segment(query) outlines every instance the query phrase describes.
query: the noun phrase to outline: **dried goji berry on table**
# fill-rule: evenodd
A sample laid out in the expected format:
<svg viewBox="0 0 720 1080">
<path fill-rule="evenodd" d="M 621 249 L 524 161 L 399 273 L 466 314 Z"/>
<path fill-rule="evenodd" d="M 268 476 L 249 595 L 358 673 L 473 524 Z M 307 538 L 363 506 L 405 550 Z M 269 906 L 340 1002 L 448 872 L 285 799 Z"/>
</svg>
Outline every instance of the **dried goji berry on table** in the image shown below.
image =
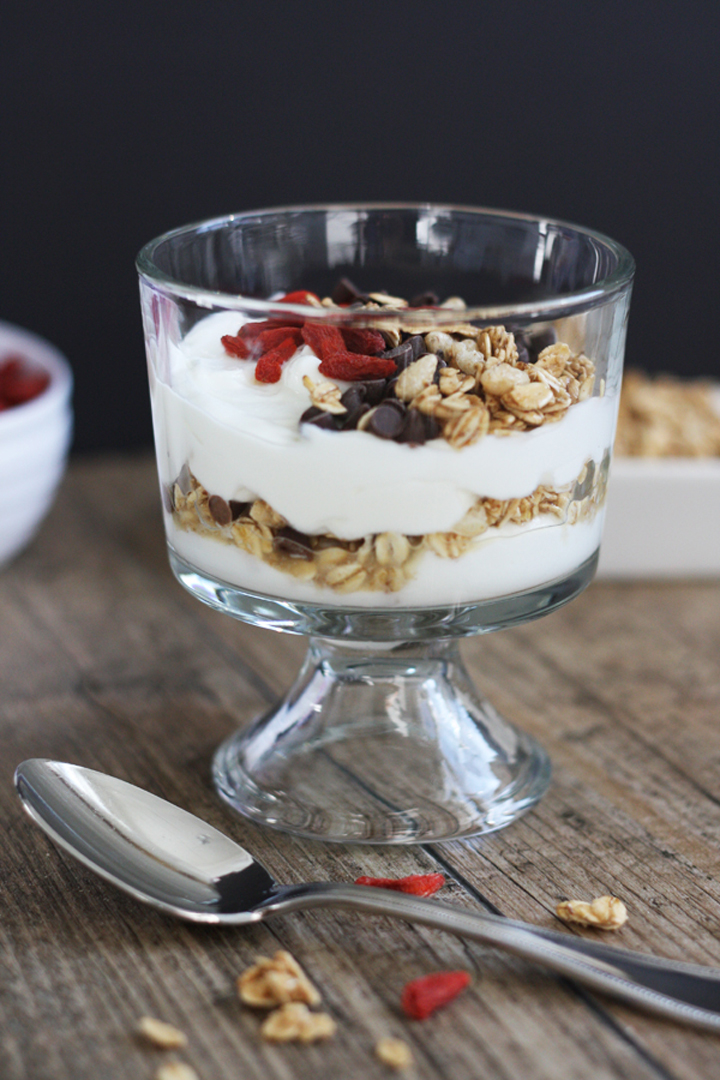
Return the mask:
<svg viewBox="0 0 720 1080">
<path fill-rule="evenodd" d="M 335 354 L 323 360 L 319 366 L 319 372 L 327 377 L 350 381 L 383 378 L 387 378 L 395 373 L 397 366 L 392 359 L 360 355 L 348 352 Z"/>
<path fill-rule="evenodd" d="M 383 888 L 419 896 L 430 896 L 437 892 L 445 883 L 445 876 L 441 873 L 411 875 L 398 879 L 379 878 L 363 876 L 355 880 L 355 884 L 359 885 Z"/>
<path fill-rule="evenodd" d="M 426 1018 L 439 1008 L 449 1003 L 467 987 L 470 981 L 470 975 L 464 971 L 446 971 L 424 976 L 407 983 L 402 991 L 401 1006 L 403 1010 L 410 1018 L 422 1020 Z"/>
<path fill-rule="evenodd" d="M 281 343 L 261 356 L 257 363 L 255 371 L 255 377 L 257 381 L 267 383 L 274 383 L 280 380 L 281 374 L 281 365 L 291 357 L 296 352 L 296 345 L 293 337 L 289 337 Z"/>
<path fill-rule="evenodd" d="M 297 290 L 287 294 L 281 298 L 278 302 L 283 303 L 287 303 L 306 304 L 313 301 L 320 303 L 319 297 L 314 293 L 308 290 Z"/>
<path fill-rule="evenodd" d="M 375 330 L 355 328 L 344 328 L 341 332 L 347 351 L 368 355 L 377 355 L 387 348 L 385 340 L 380 332 Z"/>
</svg>

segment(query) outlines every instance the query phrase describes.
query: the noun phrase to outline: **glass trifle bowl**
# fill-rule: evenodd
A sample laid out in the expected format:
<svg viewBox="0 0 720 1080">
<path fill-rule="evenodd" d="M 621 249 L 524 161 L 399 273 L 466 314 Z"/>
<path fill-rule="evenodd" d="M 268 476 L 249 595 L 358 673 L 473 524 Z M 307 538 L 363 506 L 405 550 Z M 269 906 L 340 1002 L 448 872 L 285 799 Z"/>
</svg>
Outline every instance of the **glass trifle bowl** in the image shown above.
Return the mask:
<svg viewBox="0 0 720 1080">
<path fill-rule="evenodd" d="M 308 657 L 284 700 L 224 742 L 213 759 L 214 782 L 226 803 L 253 820 L 297 835 L 335 841 L 402 843 L 446 840 L 501 828 L 537 802 L 549 783 L 550 761 L 536 741 L 497 713 L 472 684 L 458 652 L 459 639 L 539 618 L 572 599 L 591 581 L 597 563 L 634 265 L 620 244 L 589 230 L 523 214 L 462 207 L 374 204 L 296 207 L 239 214 L 175 230 L 146 245 L 138 259 L 157 457 L 171 567 L 184 587 L 209 606 L 256 626 L 309 636 Z"/>
</svg>

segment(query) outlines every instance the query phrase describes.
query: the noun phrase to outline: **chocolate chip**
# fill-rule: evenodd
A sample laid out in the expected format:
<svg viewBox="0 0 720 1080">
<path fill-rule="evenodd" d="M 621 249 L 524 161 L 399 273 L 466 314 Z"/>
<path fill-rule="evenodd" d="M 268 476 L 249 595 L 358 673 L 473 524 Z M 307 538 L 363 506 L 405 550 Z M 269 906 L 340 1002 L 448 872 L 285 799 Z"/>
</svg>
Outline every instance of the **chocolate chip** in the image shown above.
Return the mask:
<svg viewBox="0 0 720 1080">
<path fill-rule="evenodd" d="M 434 307 L 439 305 L 440 299 L 438 295 L 432 291 L 425 291 L 414 296 L 409 302 L 409 306 L 414 308 L 421 307 Z"/>
<path fill-rule="evenodd" d="M 433 381 L 436 385 L 439 384 L 441 371 L 449 366 L 443 357 L 437 354 L 437 362 L 435 372 L 433 377 Z"/>
<path fill-rule="evenodd" d="M 365 303 L 369 300 L 367 294 L 362 293 L 348 278 L 343 277 L 337 283 L 331 294 L 331 298 L 333 302 L 339 305 L 348 305 L 359 301 Z"/>
<path fill-rule="evenodd" d="M 416 334 L 407 339 L 404 344 L 411 346 L 414 360 L 427 353 L 427 349 L 424 337 L 420 334 Z"/>
<path fill-rule="evenodd" d="M 161 488 L 161 496 L 163 507 L 168 514 L 172 514 L 175 508 L 174 505 L 173 491 L 171 486 L 162 483 Z"/>
<path fill-rule="evenodd" d="M 409 443 L 415 445 L 420 445 L 424 444 L 427 438 L 423 414 L 417 408 L 411 408 L 407 412 L 402 429 L 397 438 L 398 442 Z"/>
<path fill-rule="evenodd" d="M 336 431 L 338 430 L 337 417 L 330 413 L 326 413 L 325 409 L 319 408 L 315 405 L 311 405 L 310 408 L 305 409 L 300 419 L 300 423 L 313 423 L 316 428 L 327 428 Z"/>
<path fill-rule="evenodd" d="M 384 359 L 391 359 L 396 363 L 398 373 L 414 361 L 413 346 L 407 341 L 392 349 L 381 352 L 380 357 Z"/>
<path fill-rule="evenodd" d="M 290 526 L 285 526 L 278 531 L 273 540 L 274 548 L 284 552 L 292 557 L 305 559 L 312 558 L 313 552 L 311 538 Z"/>
<path fill-rule="evenodd" d="M 365 400 L 366 394 L 365 386 L 361 383 L 350 387 L 340 396 L 340 403 L 350 412 L 356 411 Z"/>
<path fill-rule="evenodd" d="M 516 334 L 515 337 L 516 346 L 518 351 L 518 360 L 521 362 L 527 363 L 531 362 L 531 358 L 530 353 L 524 339 Z M 534 361 L 537 357 L 533 356 L 532 360 Z"/>
<path fill-rule="evenodd" d="M 370 405 L 366 403 L 362 403 L 355 409 L 345 414 L 341 417 L 341 430 L 352 430 L 356 429 L 359 421 L 364 414 L 370 411 Z"/>
<path fill-rule="evenodd" d="M 441 427 L 438 421 L 434 417 L 427 415 L 423 415 L 426 439 L 429 440 L 436 438 L 441 434 Z"/>
<path fill-rule="evenodd" d="M 252 505 L 252 501 L 244 501 L 230 500 L 229 505 L 232 516 L 232 520 L 234 521 L 243 516 L 247 516 Z"/>
<path fill-rule="evenodd" d="M 553 327 L 547 327 L 537 331 L 527 330 L 522 332 L 522 340 L 527 350 L 529 362 L 535 363 L 540 353 L 547 347 L 557 342 L 557 335 Z M 516 333 L 516 343 L 518 336 Z"/>
<path fill-rule="evenodd" d="M 314 406 L 310 406 L 300 417 L 300 423 L 309 423 L 324 429 L 328 429 L 337 430 L 336 416 Z"/>
<path fill-rule="evenodd" d="M 187 496 L 193 489 L 192 475 L 186 462 L 182 467 L 175 482 L 181 490 L 182 494 Z"/>
<path fill-rule="evenodd" d="M 404 422 L 404 417 L 399 410 L 395 408 L 389 403 L 383 402 L 372 411 L 366 429 L 376 436 L 387 439 L 393 439 L 397 437 L 403 428 Z"/>
<path fill-rule="evenodd" d="M 369 405 L 373 406 L 379 403 L 386 395 L 387 389 L 387 385 L 384 379 L 363 380 L 362 385 L 365 391 L 365 400 Z"/>
<path fill-rule="evenodd" d="M 407 406 L 404 401 L 396 397 L 392 397 L 388 396 L 382 404 L 396 409 L 399 412 L 404 415 L 407 411 Z"/>
<path fill-rule="evenodd" d="M 232 513 L 229 504 L 221 497 L 217 495 L 213 495 L 209 497 L 208 506 L 209 511 L 214 521 L 221 526 L 229 525 L 232 520 Z"/>
</svg>

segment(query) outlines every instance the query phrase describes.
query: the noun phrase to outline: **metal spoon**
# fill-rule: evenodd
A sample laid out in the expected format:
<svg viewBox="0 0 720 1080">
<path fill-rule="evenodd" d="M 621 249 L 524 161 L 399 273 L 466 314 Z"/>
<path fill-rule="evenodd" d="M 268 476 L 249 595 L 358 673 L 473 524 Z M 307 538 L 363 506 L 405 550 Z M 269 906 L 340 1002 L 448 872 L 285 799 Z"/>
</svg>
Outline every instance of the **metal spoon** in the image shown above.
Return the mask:
<svg viewBox="0 0 720 1080">
<path fill-rule="evenodd" d="M 370 914 L 386 915 L 438 928 L 501 948 L 584 983 L 594 989 L 658 1014 L 720 1032 L 720 969 L 654 958 L 479 911 L 470 912 L 440 903 L 382 889 L 332 882 L 280 886 L 251 854 L 222 833 L 186 811 L 135 786 L 102 773 L 55 761 L 35 759 L 20 764 L 15 775 L 17 790 L 29 815 L 56 843 L 89 868 L 136 899 L 186 920 L 227 926 L 259 922 L 271 916 L 309 908 L 339 906 Z"/>
</svg>

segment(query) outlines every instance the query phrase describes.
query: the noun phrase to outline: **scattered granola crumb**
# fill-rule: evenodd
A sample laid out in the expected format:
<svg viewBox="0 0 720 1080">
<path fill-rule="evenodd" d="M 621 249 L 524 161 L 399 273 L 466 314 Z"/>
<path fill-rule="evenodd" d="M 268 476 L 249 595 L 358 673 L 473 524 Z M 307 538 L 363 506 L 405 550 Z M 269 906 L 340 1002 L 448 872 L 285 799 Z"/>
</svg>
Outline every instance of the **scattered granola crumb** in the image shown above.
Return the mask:
<svg viewBox="0 0 720 1080">
<path fill-rule="evenodd" d="M 187 1046 L 187 1038 L 185 1034 L 173 1025 L 148 1016 L 143 1016 L 140 1020 L 137 1027 L 138 1033 L 158 1048 L 167 1049 L 178 1049 Z"/>
<path fill-rule="evenodd" d="M 260 955 L 255 963 L 237 978 L 237 987 L 240 998 L 245 1004 L 256 1007 L 269 1009 L 292 1002 L 315 1006 L 319 1004 L 321 999 L 319 992 L 309 980 L 298 963 L 288 951 L 278 950 L 272 959 Z"/>
<path fill-rule="evenodd" d="M 281 1042 L 298 1041 L 302 1043 L 310 1043 L 329 1038 L 336 1032 L 336 1022 L 326 1013 L 312 1013 L 303 1002 L 293 1001 L 285 1004 L 271 1013 L 261 1026 L 260 1033 L 265 1040 L 273 1042 Z"/>
<path fill-rule="evenodd" d="M 160 1066 L 155 1075 L 155 1080 L 199 1080 L 198 1074 L 191 1066 L 183 1062 L 165 1062 Z"/>
<path fill-rule="evenodd" d="M 391 1068 L 401 1070 L 410 1067 L 413 1062 L 412 1055 L 409 1046 L 402 1040 L 392 1037 L 384 1037 L 379 1039 L 375 1047 L 375 1053 L 379 1060 Z"/>
<path fill-rule="evenodd" d="M 571 900 L 561 903 L 556 909 L 557 916 L 565 922 L 570 922 L 605 930 L 611 930 L 618 929 L 626 922 L 628 915 L 625 903 L 613 896 L 606 895 L 595 899 L 589 903 L 577 900 Z"/>
</svg>

